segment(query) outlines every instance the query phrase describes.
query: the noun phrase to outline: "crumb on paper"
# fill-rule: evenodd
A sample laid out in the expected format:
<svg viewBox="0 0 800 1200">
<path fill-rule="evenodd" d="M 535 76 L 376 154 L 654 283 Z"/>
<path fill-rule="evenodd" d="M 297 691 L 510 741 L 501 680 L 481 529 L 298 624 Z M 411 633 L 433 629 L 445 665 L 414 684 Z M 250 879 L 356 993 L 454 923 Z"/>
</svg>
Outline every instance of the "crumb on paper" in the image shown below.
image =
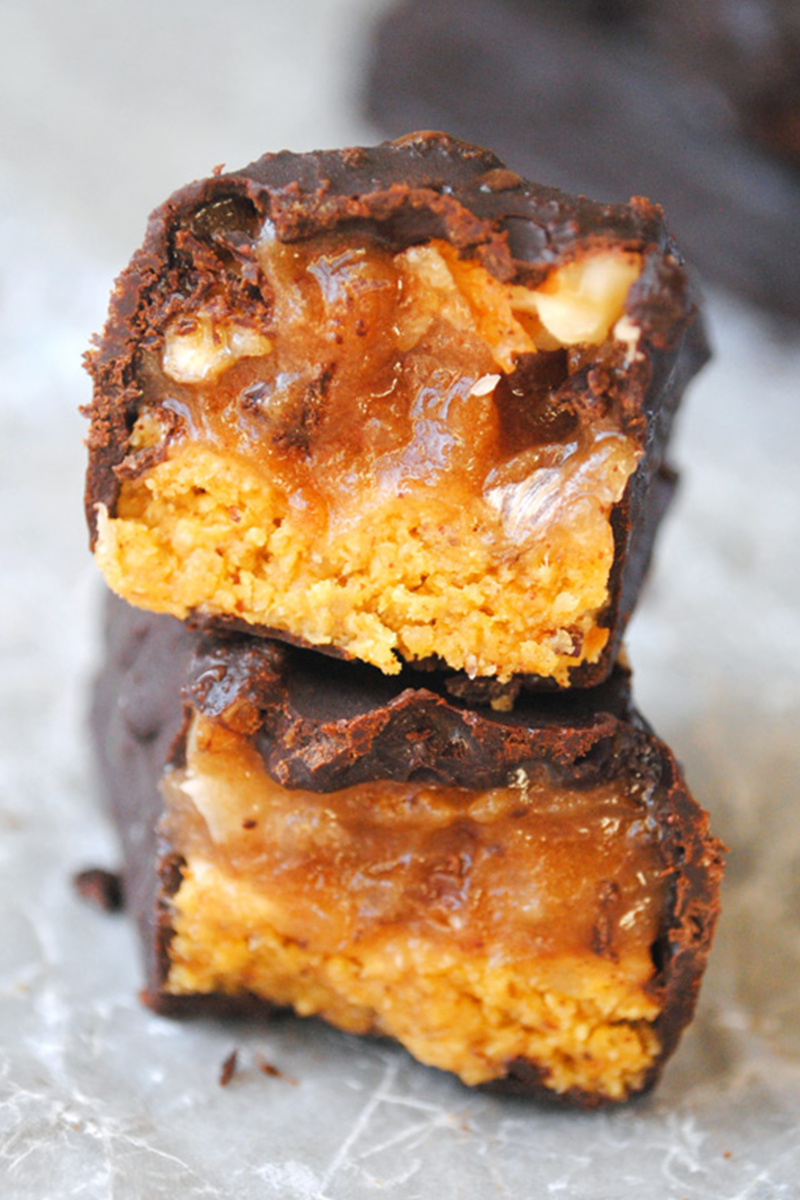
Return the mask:
<svg viewBox="0 0 800 1200">
<path fill-rule="evenodd" d="M 219 1074 L 219 1085 L 224 1088 L 229 1084 L 236 1070 L 238 1055 L 238 1051 L 234 1048 L 223 1062 Z"/>
<path fill-rule="evenodd" d="M 261 1073 L 271 1078 L 279 1078 L 295 1086 L 299 1083 L 297 1079 L 287 1075 L 279 1068 L 261 1055 L 257 1055 L 257 1066 Z"/>
<path fill-rule="evenodd" d="M 93 905 L 105 912 L 118 912 L 125 906 L 121 879 L 119 874 L 98 867 L 84 869 L 73 876 L 73 884 L 79 895 Z"/>
</svg>

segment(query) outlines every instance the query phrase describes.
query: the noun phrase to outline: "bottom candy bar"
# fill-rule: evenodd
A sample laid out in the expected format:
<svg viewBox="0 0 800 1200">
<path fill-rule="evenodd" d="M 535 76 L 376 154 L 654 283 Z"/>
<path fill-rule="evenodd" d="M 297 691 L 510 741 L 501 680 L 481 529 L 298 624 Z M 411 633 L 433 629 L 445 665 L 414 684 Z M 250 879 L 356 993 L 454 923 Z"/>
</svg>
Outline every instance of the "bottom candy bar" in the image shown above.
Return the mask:
<svg viewBox="0 0 800 1200">
<path fill-rule="evenodd" d="M 281 1008 L 322 1017 L 343 1030 L 391 1036 L 424 1063 L 453 1072 L 466 1083 L 559 1098 L 587 1107 L 624 1099 L 651 1086 L 692 1015 L 716 920 L 722 846 L 709 834 L 707 817 L 689 794 L 675 761 L 630 707 L 626 673 L 583 695 L 526 698 L 510 713 L 470 710 L 437 690 L 436 678 L 389 680 L 374 671 L 244 635 L 203 635 L 168 617 L 143 615 L 114 599 L 107 610 L 107 662 L 96 684 L 93 723 L 104 785 L 123 839 L 127 904 L 138 917 L 147 955 L 147 1002 L 167 1015 Z"/>
</svg>

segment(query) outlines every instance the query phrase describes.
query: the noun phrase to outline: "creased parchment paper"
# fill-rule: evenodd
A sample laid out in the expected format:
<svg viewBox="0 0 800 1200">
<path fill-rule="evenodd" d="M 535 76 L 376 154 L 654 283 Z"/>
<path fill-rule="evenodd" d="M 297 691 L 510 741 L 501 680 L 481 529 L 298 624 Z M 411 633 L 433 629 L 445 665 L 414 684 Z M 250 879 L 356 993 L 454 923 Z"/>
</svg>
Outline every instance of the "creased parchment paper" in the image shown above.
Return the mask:
<svg viewBox="0 0 800 1200">
<path fill-rule="evenodd" d="M 662 534 L 655 568 L 629 640 L 640 707 L 684 762 L 691 785 L 731 849 L 720 930 L 696 1018 L 655 1095 L 617 1111 L 577 1115 L 471 1093 L 447 1077 L 415 1064 L 400 1049 L 339 1034 L 318 1023 L 287 1020 L 271 1024 L 175 1023 L 151 1015 L 137 1000 L 141 979 L 133 930 L 124 916 L 103 915 L 75 896 L 70 877 L 83 866 L 119 863 L 114 837 L 94 798 L 83 723 L 88 681 L 98 650 L 96 627 L 101 588 L 87 553 L 81 510 L 84 423 L 75 410 L 89 396 L 79 357 L 103 316 L 114 263 L 30 208 L 16 168 L 0 175 L 0 664 L 0 1196 L 5 1200 L 212 1200 L 228 1196 L 241 1200 L 484 1200 L 550 1197 L 578 1200 L 787 1200 L 800 1196 L 800 337 L 781 336 L 756 314 L 713 295 L 709 306 L 717 359 L 688 397 L 672 453 L 684 476 L 680 496 Z M 218 1085 L 222 1063 L 235 1048 L 238 1066 L 227 1088 Z"/>
</svg>

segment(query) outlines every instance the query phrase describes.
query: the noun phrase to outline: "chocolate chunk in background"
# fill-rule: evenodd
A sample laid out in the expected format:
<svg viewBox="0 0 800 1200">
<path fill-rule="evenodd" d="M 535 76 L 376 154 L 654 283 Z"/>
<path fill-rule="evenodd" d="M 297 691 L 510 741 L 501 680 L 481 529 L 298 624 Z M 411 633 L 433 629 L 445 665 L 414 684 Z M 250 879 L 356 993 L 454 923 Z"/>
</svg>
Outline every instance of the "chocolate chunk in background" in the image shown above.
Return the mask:
<svg viewBox="0 0 800 1200">
<path fill-rule="evenodd" d="M 743 6 L 720 0 L 679 5 L 660 2 L 556 5 L 537 0 L 411 0 L 394 5 L 376 26 L 364 104 L 370 116 L 389 135 L 415 125 L 442 129 L 492 145 L 514 168 L 565 189 L 612 201 L 635 193 L 657 198 L 690 261 L 711 281 L 783 317 L 800 317 L 800 170 L 771 152 L 780 141 L 784 157 L 791 160 L 798 127 L 796 6 L 763 0 Z M 746 38 L 734 26 L 748 17 L 757 28 Z M 750 135 L 757 126 L 762 140 Z"/>
<path fill-rule="evenodd" d="M 676 5 L 666 0 L 647 0 L 638 7 L 633 5 L 628 17 L 643 22 L 643 33 L 651 39 L 666 61 L 670 62 L 696 86 L 714 90 L 728 105 L 743 134 L 771 155 L 789 165 L 800 168 L 800 9 L 794 0 L 684 0 Z"/>
</svg>

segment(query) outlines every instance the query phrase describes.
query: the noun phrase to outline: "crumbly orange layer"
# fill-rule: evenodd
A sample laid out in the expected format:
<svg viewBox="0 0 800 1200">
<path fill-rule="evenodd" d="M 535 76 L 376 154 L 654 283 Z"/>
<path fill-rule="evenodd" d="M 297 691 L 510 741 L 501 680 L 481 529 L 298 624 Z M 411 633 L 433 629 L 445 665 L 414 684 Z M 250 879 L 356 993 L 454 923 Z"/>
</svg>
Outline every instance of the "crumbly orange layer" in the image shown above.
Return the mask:
<svg viewBox="0 0 800 1200">
<path fill-rule="evenodd" d="M 175 994 L 246 991 L 305 1015 L 318 1014 L 346 1031 L 390 1034 L 424 1063 L 452 1071 L 470 1085 L 501 1077 L 516 1057 L 531 1061 L 556 1093 L 575 1087 L 616 1100 L 637 1089 L 659 1051 L 652 1024 L 660 1009 L 651 989 L 654 967 L 650 951 L 666 900 L 663 865 L 636 802 L 622 784 L 579 792 L 518 778 L 516 785 L 480 792 L 418 784 L 366 784 L 330 794 L 287 791 L 268 778 L 260 758 L 244 738 L 197 718 L 189 741 L 187 765 L 165 779 L 168 840 L 188 863 L 175 898 L 167 990 Z"/>
<path fill-rule="evenodd" d="M 607 510 L 625 488 L 632 457 L 625 441 L 611 435 L 592 458 L 564 466 L 562 518 L 551 517 L 541 535 L 518 538 L 507 529 L 514 522 L 537 524 L 535 514 L 526 518 L 520 484 L 499 485 L 495 505 L 480 497 L 461 496 L 462 503 L 423 494 L 377 497 L 325 535 L 305 509 L 291 507 L 282 493 L 254 475 L 246 464 L 197 447 L 182 449 L 139 479 L 124 486 L 115 521 L 101 517 L 96 555 L 110 586 L 131 603 L 182 618 L 193 612 L 233 615 L 253 624 L 287 631 L 313 645 L 330 644 L 391 674 L 400 670 L 400 661 L 438 655 L 454 668 L 503 680 L 516 673 L 534 673 L 567 684 L 570 667 L 598 660 L 609 634 L 598 622 L 607 602 L 607 582 L 615 551 Z"/>
<path fill-rule="evenodd" d="M 281 910 L 269 897 L 201 860 L 192 860 L 178 896 L 168 989 L 172 994 L 247 991 L 304 1016 L 318 1015 L 346 1032 L 384 1034 L 401 1042 L 420 1062 L 452 1072 L 471 1086 L 504 1076 L 509 1064 L 520 1057 L 539 1066 L 547 1086 L 557 1093 L 576 1088 L 618 1100 L 638 1089 L 659 1051 L 652 1025 L 658 1008 L 631 979 L 631 961 L 619 965 L 582 958 L 497 965 L 490 955 L 446 948 L 437 942 L 395 934 L 380 935 L 336 953 L 321 952 L 280 932 Z"/>
<path fill-rule="evenodd" d="M 113 519 L 100 510 L 97 558 L 111 587 L 134 604 L 182 617 L 193 611 L 227 615 L 347 652 L 392 673 L 410 661 L 436 655 L 472 675 L 538 674 L 565 685 L 571 668 L 598 660 L 609 636 L 604 620 L 614 548 L 609 516 L 637 466 L 642 452 L 605 417 L 586 430 L 549 400 L 548 383 L 506 385 L 521 357 L 551 356 L 552 387 L 598 355 L 619 366 L 635 351 L 637 332 L 623 316 L 625 297 L 641 268 L 639 256 L 607 251 L 557 269 L 539 289 L 503 284 L 436 241 L 395 255 L 377 245 L 355 246 L 331 237 L 289 247 L 265 240 L 258 252 L 271 298 L 272 322 L 262 329 L 211 307 L 172 320 L 160 355 L 144 352 L 140 373 L 146 399 L 132 433 L 132 456 Z"/>
</svg>

